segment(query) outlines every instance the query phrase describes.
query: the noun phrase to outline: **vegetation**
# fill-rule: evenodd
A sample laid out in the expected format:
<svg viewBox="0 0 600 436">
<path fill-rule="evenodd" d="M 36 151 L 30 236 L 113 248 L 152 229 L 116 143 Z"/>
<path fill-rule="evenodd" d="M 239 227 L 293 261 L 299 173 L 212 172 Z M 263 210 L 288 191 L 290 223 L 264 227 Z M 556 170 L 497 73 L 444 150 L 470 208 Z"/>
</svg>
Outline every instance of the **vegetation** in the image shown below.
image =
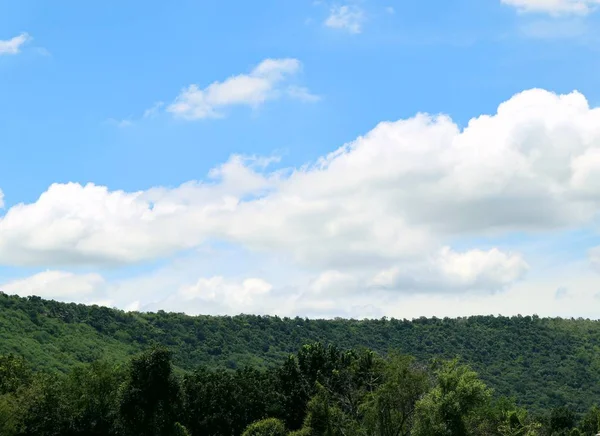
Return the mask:
<svg viewBox="0 0 600 436">
<path fill-rule="evenodd" d="M 581 416 L 566 406 L 557 407 L 533 417 L 511 399 L 496 396 L 470 367 L 457 360 L 435 360 L 425 365 L 410 357 L 398 354 L 382 357 L 369 350 L 341 350 L 336 347 L 315 343 L 302 347 L 297 354 L 291 355 L 279 366 L 263 370 L 246 368 L 230 371 L 200 367 L 192 372 L 178 375 L 173 371 L 170 352 L 162 347 L 153 347 L 122 364 L 94 363 L 82 365 L 65 374 L 52 374 L 30 371 L 23 359 L 7 355 L 0 359 L 0 436 L 194 436 L 198 435 L 249 436 L 552 436 L 595 435 L 599 428 L 599 408 L 594 406 Z"/>
<path fill-rule="evenodd" d="M 600 399 L 600 322 L 580 319 L 552 319 L 526 316 L 508 317 L 481 316 L 455 319 L 375 320 L 317 320 L 244 315 L 232 317 L 190 316 L 172 313 L 128 313 L 103 307 L 61 303 L 36 297 L 22 298 L 0 293 L 0 355 L 22 356 L 32 371 L 46 373 L 51 380 L 61 374 L 81 374 L 81 364 L 102 360 L 124 364 L 133 356 L 153 345 L 162 345 L 171 352 L 174 374 L 192 373 L 199 381 L 223 384 L 223 389 L 242 389 L 248 395 L 262 396 L 252 390 L 258 385 L 242 385 L 239 376 L 248 370 L 266 385 L 264 370 L 285 366 L 289 356 L 305 344 L 319 341 L 336 345 L 342 349 L 359 349 L 366 346 L 382 356 L 394 351 L 413 356 L 417 362 L 424 363 L 436 358 L 450 360 L 458 357 L 473 368 L 497 396 L 514 397 L 517 403 L 535 414 L 565 406 L 579 417 Z M 389 385 L 387 393 L 382 391 L 368 399 L 374 404 L 388 396 L 402 402 Z M 303 413 L 288 408 L 289 418 L 296 424 L 305 418 Z M 7 399 L 0 401 L 0 412 L 15 406 Z M 405 379 L 396 379 L 396 391 L 404 392 Z M 213 407 L 191 399 L 197 408 Z M 304 387 L 296 395 L 306 398 L 309 393 Z M 402 419 L 391 415 L 386 420 Z M 289 366 L 290 378 L 295 369 Z M 237 368 L 253 368 L 237 372 Z"/>
</svg>

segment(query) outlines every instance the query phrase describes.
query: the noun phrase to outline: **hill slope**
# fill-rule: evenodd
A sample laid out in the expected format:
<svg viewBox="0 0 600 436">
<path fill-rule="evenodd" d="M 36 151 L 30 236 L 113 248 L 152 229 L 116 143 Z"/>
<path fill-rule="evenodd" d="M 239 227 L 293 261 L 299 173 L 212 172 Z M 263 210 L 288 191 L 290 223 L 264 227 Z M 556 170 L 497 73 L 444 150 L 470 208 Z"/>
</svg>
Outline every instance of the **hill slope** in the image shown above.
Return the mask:
<svg viewBox="0 0 600 436">
<path fill-rule="evenodd" d="M 481 316 L 455 319 L 377 320 L 314 320 L 242 315 L 234 317 L 190 316 L 171 313 L 130 313 L 102 307 L 60 303 L 35 297 L 21 298 L 0 293 L 0 354 L 14 353 L 24 356 L 36 369 L 65 371 L 80 362 L 89 362 L 100 358 L 121 361 L 157 341 L 173 350 L 175 364 L 182 369 L 192 369 L 200 365 L 234 368 L 248 364 L 268 366 L 277 363 L 306 343 L 317 341 L 332 343 L 344 348 L 365 346 L 382 353 L 395 349 L 424 361 L 434 357 L 459 357 L 472 365 L 497 393 L 516 396 L 520 403 L 533 409 L 546 408 L 566 404 L 581 412 L 600 399 L 600 321 L 574 320 L 531 317 L 503 317 Z"/>
</svg>

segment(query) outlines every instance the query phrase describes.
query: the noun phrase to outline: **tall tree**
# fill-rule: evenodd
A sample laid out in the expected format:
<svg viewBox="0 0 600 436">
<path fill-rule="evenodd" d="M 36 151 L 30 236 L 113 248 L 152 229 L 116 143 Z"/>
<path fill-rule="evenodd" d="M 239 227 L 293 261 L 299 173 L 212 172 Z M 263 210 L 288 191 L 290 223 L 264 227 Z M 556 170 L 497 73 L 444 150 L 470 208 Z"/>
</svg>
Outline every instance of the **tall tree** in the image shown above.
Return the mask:
<svg viewBox="0 0 600 436">
<path fill-rule="evenodd" d="M 367 399 L 363 406 L 363 411 L 365 415 L 365 422 L 370 434 L 381 436 L 404 436 L 409 435 L 411 431 L 416 403 L 422 397 L 429 387 L 429 379 L 425 370 L 415 365 L 414 359 L 408 356 L 394 355 L 385 364 L 383 375 L 383 382 Z"/>
<path fill-rule="evenodd" d="M 417 403 L 415 417 L 415 421 L 412 436 L 466 436 L 471 434 L 467 424 L 469 416 L 478 408 L 486 404 L 491 396 L 491 391 L 468 366 L 462 365 L 456 359 L 449 362 L 438 362 L 435 369 L 436 385 Z"/>
<path fill-rule="evenodd" d="M 163 348 L 158 347 L 150 350 L 133 359 L 130 365 L 128 377 L 121 389 L 119 408 L 122 428 L 127 435 L 163 436 L 169 436 L 174 433 L 179 411 L 180 399 L 179 385 L 172 372 L 170 356 L 170 352 Z"/>
<path fill-rule="evenodd" d="M 105 362 L 96 362 L 89 365 L 77 368 L 69 374 L 64 383 L 65 397 L 69 407 L 72 434 L 83 436 L 110 436 L 116 434 L 115 422 L 118 411 L 116 411 L 118 387 L 122 381 L 121 372 L 117 370 L 111 365 Z"/>
</svg>

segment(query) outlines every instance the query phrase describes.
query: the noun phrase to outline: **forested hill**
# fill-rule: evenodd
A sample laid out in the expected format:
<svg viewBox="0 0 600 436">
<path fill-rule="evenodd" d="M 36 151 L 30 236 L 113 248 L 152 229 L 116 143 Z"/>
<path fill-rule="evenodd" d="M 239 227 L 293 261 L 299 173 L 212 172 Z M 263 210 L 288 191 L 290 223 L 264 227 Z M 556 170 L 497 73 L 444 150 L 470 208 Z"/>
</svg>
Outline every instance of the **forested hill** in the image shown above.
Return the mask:
<svg viewBox="0 0 600 436">
<path fill-rule="evenodd" d="M 587 320 L 550 319 L 533 316 L 503 317 L 481 316 L 455 319 L 375 320 L 314 320 L 242 315 L 233 317 L 193 316 L 170 313 L 130 313 L 102 307 L 60 303 L 35 297 L 21 298 L 0 293 L 0 355 L 14 353 L 22 356 L 36 369 L 66 371 L 78 363 L 104 359 L 119 362 L 155 343 L 163 344 L 172 351 L 175 365 L 181 370 L 190 370 L 202 365 L 233 368 L 246 366 L 269 366 L 281 363 L 286 356 L 297 351 L 303 344 L 320 341 L 344 348 L 367 347 L 382 354 L 395 349 L 423 361 L 436 357 L 459 357 L 472 366 L 497 394 L 515 396 L 522 405 L 535 409 L 566 405 L 581 412 L 600 399 L 600 322 Z"/>
</svg>

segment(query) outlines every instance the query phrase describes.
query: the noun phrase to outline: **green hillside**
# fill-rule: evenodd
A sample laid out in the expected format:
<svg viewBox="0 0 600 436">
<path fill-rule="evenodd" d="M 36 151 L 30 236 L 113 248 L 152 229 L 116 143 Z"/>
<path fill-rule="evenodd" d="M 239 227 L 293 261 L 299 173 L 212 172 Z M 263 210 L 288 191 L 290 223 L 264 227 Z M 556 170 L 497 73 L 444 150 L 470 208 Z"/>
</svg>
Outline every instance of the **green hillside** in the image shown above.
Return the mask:
<svg viewBox="0 0 600 436">
<path fill-rule="evenodd" d="M 246 366 L 269 367 L 281 364 L 288 355 L 297 351 L 304 344 L 319 341 L 347 349 L 366 347 L 382 354 L 395 350 L 414 356 L 421 361 L 427 361 L 434 357 L 452 358 L 457 356 L 474 368 L 497 395 L 515 396 L 519 404 L 536 411 L 564 405 L 581 412 L 600 400 L 600 322 L 580 319 L 550 319 L 533 316 L 505 317 L 482 316 L 454 319 L 376 320 L 314 320 L 243 315 L 232 317 L 192 316 L 170 313 L 130 313 L 102 307 L 60 303 L 35 297 L 23 298 L 0 294 L 0 355 L 14 353 L 23 356 L 35 369 L 67 371 L 79 363 L 103 359 L 120 362 L 156 343 L 166 346 L 173 354 L 173 362 L 178 370 L 192 370 L 200 365 L 233 369 Z"/>
</svg>

